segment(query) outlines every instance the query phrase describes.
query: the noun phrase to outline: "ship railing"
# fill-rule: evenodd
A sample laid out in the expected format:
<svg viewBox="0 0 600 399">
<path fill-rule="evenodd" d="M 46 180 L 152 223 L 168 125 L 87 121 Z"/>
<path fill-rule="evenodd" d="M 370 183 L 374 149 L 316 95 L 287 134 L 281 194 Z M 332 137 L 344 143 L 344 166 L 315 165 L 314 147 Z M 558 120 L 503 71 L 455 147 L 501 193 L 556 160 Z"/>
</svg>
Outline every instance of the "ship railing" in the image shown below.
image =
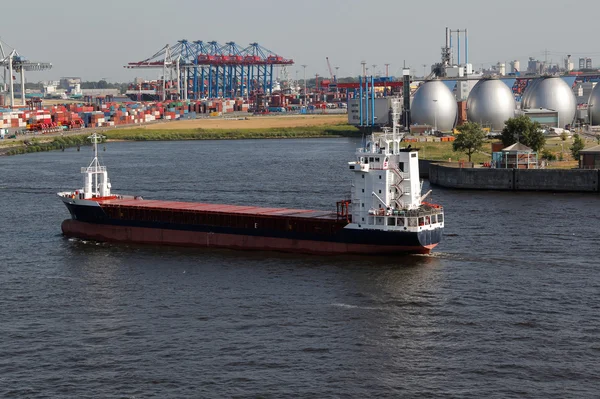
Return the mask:
<svg viewBox="0 0 600 399">
<path fill-rule="evenodd" d="M 393 210 L 393 216 L 418 217 L 435 215 L 443 213 L 443 207 L 438 208 L 433 208 L 426 210 L 422 208 L 414 209 L 399 209 Z"/>
<path fill-rule="evenodd" d="M 106 172 L 106 166 L 91 166 L 89 167 L 81 167 L 81 173 L 89 173 L 102 172 Z"/>
<path fill-rule="evenodd" d="M 398 169 L 393 167 L 389 169 L 392 170 L 393 173 L 401 179 L 400 181 L 406 180 L 409 179 L 410 175 L 410 174 L 406 172 L 402 172 Z"/>
</svg>

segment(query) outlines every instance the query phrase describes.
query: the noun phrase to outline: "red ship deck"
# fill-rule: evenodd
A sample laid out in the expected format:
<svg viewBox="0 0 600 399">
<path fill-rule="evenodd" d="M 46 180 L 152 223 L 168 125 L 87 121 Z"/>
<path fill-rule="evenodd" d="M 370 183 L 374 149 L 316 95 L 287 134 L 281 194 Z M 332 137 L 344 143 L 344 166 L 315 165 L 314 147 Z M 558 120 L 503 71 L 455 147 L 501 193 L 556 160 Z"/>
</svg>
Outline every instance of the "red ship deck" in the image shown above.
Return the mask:
<svg viewBox="0 0 600 399">
<path fill-rule="evenodd" d="M 267 208 L 251 206 L 201 203 L 154 200 L 124 199 L 108 199 L 97 201 L 102 205 L 125 207 L 139 209 L 202 212 L 220 214 L 229 214 L 252 215 L 298 218 L 305 219 L 330 220 L 337 220 L 336 212 L 326 211 L 280 208 Z"/>
</svg>

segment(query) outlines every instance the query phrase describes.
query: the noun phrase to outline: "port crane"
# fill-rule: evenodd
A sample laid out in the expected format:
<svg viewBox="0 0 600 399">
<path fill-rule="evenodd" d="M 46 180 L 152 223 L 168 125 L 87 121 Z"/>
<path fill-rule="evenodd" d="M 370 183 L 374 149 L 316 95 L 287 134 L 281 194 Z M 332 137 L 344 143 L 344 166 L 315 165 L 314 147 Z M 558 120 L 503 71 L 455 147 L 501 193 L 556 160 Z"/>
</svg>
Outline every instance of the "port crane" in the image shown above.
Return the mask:
<svg viewBox="0 0 600 399">
<path fill-rule="evenodd" d="M 11 53 L 6 54 L 4 48 L 3 43 L 0 39 L 0 66 L 4 68 L 4 85 L 8 85 L 8 89 L 10 97 L 10 105 L 15 107 L 14 88 L 14 82 L 13 71 L 20 74 L 21 94 L 22 106 L 26 106 L 25 89 L 25 71 L 38 71 L 47 70 L 52 68 L 52 64 L 47 62 L 39 62 L 31 61 L 20 55 L 16 49 L 12 49 Z M 7 79 L 7 71 L 9 76 Z"/>
<path fill-rule="evenodd" d="M 163 77 L 172 71 L 177 75 L 176 90 L 176 96 L 182 99 L 219 98 L 233 98 L 239 96 L 246 96 L 273 93 L 273 73 L 274 67 L 281 67 L 295 63 L 292 59 L 287 59 L 263 47 L 254 41 L 244 48 L 233 42 L 228 42 L 222 45 L 215 41 L 206 42 L 198 40 L 190 41 L 183 39 L 172 45 L 167 45 L 152 56 L 141 61 L 128 63 L 124 68 L 163 68 Z"/>
<path fill-rule="evenodd" d="M 337 76 L 334 74 L 333 73 L 331 65 L 328 57 L 326 57 L 327 64 L 331 80 L 334 84 L 337 84 Z"/>
</svg>

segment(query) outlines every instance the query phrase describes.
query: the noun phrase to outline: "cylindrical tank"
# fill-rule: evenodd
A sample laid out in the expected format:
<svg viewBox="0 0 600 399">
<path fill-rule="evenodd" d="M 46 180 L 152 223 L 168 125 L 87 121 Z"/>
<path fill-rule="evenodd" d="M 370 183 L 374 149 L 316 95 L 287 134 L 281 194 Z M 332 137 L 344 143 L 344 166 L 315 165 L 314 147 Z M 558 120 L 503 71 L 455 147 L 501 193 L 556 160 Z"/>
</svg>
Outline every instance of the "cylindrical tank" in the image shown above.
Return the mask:
<svg viewBox="0 0 600 399">
<path fill-rule="evenodd" d="M 500 61 L 497 65 L 498 74 L 502 76 L 505 76 L 506 74 L 506 65 L 504 63 L 500 63 Z"/>
<path fill-rule="evenodd" d="M 576 98 L 571 88 L 562 78 L 552 76 L 550 77 L 541 77 L 530 83 L 525 92 L 521 105 L 522 109 L 527 109 L 544 108 L 553 110 L 558 112 L 558 126 L 562 127 L 573 122 L 576 111 Z"/>
<path fill-rule="evenodd" d="M 429 125 L 441 131 L 449 131 L 453 129 L 456 123 L 457 117 L 457 103 L 455 97 L 447 86 L 439 80 L 432 80 L 424 83 L 416 92 L 411 104 L 411 119 L 413 123 Z"/>
<path fill-rule="evenodd" d="M 595 126 L 600 125 L 600 84 L 596 84 L 591 93 L 588 102 L 588 107 L 590 122 L 589 120 L 590 125 Z"/>
<path fill-rule="evenodd" d="M 511 65 L 511 72 L 513 73 L 520 72 L 520 61 L 516 60 L 515 60 L 510 63 Z"/>
<path fill-rule="evenodd" d="M 494 131 L 501 131 L 505 125 L 505 121 L 514 116 L 516 107 L 514 96 L 510 88 L 499 79 L 482 79 L 474 86 L 469 95 L 467 101 L 467 117 L 469 121 L 478 123 L 485 127 L 489 127 Z"/>
</svg>

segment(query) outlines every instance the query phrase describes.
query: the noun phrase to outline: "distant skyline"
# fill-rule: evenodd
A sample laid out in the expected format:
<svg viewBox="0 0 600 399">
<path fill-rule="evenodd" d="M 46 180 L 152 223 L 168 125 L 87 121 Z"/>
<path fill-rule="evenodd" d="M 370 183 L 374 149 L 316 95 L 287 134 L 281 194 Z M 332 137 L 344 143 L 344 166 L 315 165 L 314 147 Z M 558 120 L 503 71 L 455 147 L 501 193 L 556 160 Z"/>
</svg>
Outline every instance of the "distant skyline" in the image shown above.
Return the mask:
<svg viewBox="0 0 600 399">
<path fill-rule="evenodd" d="M 254 41 L 282 56 L 294 60 L 296 64 L 287 68 L 292 78 L 303 78 L 302 64 L 307 64 L 306 75 L 310 79 L 316 74 L 328 77 L 327 56 L 333 67 L 339 66 L 339 77 L 356 76 L 361 72 L 361 60 L 365 61 L 370 70 L 385 74 L 385 64 L 390 64 L 389 74 L 399 76 L 404 62 L 418 75 L 440 60 L 440 53 L 445 41 L 445 28 L 469 30 L 469 59 L 475 69 L 501 62 L 519 61 L 525 70 L 528 57 L 560 63 L 570 53 L 577 69 L 578 57 L 592 57 L 594 67 L 600 66 L 600 49 L 596 22 L 600 8 L 596 0 L 581 0 L 576 3 L 532 0 L 524 1 L 508 0 L 494 4 L 465 0 L 460 3 L 437 0 L 408 3 L 390 0 L 335 0 L 294 2 L 267 0 L 214 2 L 183 0 L 172 3 L 154 0 L 103 1 L 99 2 L 66 0 L 54 1 L 31 0 L 24 3 L 10 2 L 2 7 L 2 23 L 0 27 L 0 39 L 30 60 L 52 62 L 53 68 L 49 72 L 27 72 L 27 81 L 56 80 L 64 76 L 77 76 L 87 81 L 105 79 L 111 82 L 126 82 L 138 77 L 157 79 L 162 70 L 134 70 L 122 68 L 129 62 L 147 59 L 167 44 L 173 45 L 180 39 L 226 42 L 233 41 L 243 48 Z"/>
</svg>

